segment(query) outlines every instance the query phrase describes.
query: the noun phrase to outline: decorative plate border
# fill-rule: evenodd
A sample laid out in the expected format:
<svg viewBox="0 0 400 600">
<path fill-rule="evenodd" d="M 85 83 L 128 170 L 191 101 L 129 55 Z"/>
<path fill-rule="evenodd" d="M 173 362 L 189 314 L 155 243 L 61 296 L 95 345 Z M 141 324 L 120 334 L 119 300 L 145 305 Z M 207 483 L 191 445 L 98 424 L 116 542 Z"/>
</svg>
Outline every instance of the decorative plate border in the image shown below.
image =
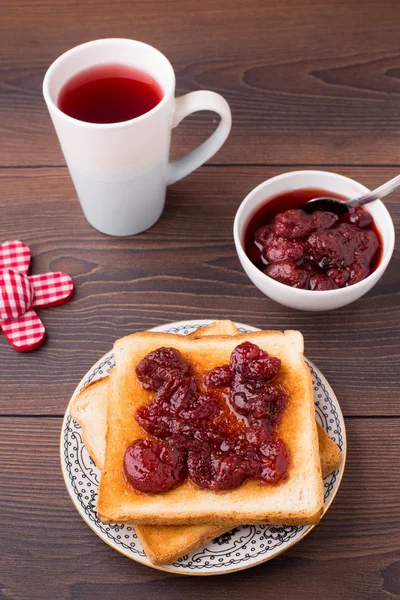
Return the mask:
<svg viewBox="0 0 400 600">
<path fill-rule="evenodd" d="M 222 535 L 188 555 L 180 557 L 174 564 L 156 568 L 147 558 L 132 526 L 121 524 L 104 524 L 99 520 L 96 510 L 97 492 L 100 473 L 87 452 L 82 440 L 80 426 L 72 419 L 68 406 L 63 423 L 60 446 L 62 470 L 67 489 L 76 508 L 87 524 L 110 546 L 127 556 L 150 567 L 181 574 L 200 575 L 221 574 L 246 569 L 266 561 L 280 554 L 300 540 L 312 530 L 314 526 L 288 526 L 252 525 L 240 527 Z M 343 417 L 337 400 L 327 381 L 311 361 L 305 359 L 312 373 L 313 385 L 317 419 L 342 451 L 342 463 L 340 469 L 324 480 L 325 515 L 336 494 L 344 471 L 346 453 L 346 437 Z M 107 375 L 115 364 L 112 350 L 110 351 L 91 368 L 77 387 L 71 400 L 88 384 Z M 156 331 L 186 335 L 200 327 L 210 324 L 212 320 L 199 320 L 173 323 L 152 329 Z M 244 333 L 254 331 L 258 329 L 239 323 L 235 323 L 239 330 Z"/>
</svg>

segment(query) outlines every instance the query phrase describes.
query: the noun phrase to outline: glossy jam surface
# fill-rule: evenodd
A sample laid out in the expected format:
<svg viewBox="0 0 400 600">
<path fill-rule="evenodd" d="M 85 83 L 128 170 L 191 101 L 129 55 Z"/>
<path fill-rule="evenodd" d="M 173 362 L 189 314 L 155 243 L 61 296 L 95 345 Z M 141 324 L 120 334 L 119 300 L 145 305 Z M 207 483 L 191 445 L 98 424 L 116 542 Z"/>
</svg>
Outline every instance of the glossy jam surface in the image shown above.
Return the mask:
<svg viewBox="0 0 400 600">
<path fill-rule="evenodd" d="M 129 66 L 121 64 L 103 64 L 88 68 L 78 73 L 65 83 L 60 92 L 57 103 L 59 108 L 67 115 L 84 122 L 103 124 L 121 122 L 136 118 L 148 112 L 158 105 L 163 97 L 163 93 L 159 84 L 150 74 Z"/>
<path fill-rule="evenodd" d="M 147 493 L 151 493 L 165 491 L 172 489 L 182 481 L 186 475 L 186 465 L 182 453 L 166 445 L 150 440 L 138 440 L 130 445 L 125 452 L 124 463 L 124 471 L 128 481 L 138 490 Z"/>
<path fill-rule="evenodd" d="M 312 198 L 324 196 L 329 196 L 344 200 L 344 198 L 322 190 L 308 189 L 285 193 L 269 201 L 250 220 L 245 235 L 245 247 L 247 255 L 253 263 L 268 276 L 291 287 L 319 291 L 347 287 L 364 279 L 378 266 L 382 250 L 382 245 L 379 233 L 369 212 L 360 207 L 350 210 L 348 214 L 338 216 L 332 213 L 319 211 L 310 215 L 297 208 Z"/>
<path fill-rule="evenodd" d="M 155 392 L 152 401 L 137 410 L 135 416 L 138 423 L 153 439 L 136 441 L 125 451 L 124 472 L 129 483 L 137 490 L 149 493 L 159 493 L 171 489 L 188 478 L 199 487 L 214 490 L 234 489 L 248 479 L 255 479 L 265 483 L 277 483 L 287 476 L 289 461 L 288 450 L 276 432 L 289 398 L 288 393 L 279 382 L 280 361 L 250 342 L 244 342 L 232 352 L 229 365 L 221 365 L 207 373 L 198 373 L 174 348 L 160 348 L 146 356 L 136 368 L 137 376 L 144 388 Z"/>
</svg>

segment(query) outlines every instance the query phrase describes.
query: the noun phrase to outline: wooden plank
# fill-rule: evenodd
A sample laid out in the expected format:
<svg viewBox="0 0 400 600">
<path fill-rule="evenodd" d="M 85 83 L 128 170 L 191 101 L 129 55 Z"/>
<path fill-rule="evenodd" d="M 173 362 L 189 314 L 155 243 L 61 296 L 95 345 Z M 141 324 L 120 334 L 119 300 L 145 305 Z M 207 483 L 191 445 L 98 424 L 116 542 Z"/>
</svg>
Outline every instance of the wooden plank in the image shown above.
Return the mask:
<svg viewBox="0 0 400 600">
<path fill-rule="evenodd" d="M 316 600 L 323 597 L 329 600 L 348 598 L 356 600 L 396 599 L 400 593 L 398 573 L 400 540 L 398 491 L 400 483 L 400 471 L 397 459 L 400 419 L 351 419 L 347 421 L 349 451 L 347 466 L 340 490 L 331 508 L 320 524 L 299 544 L 281 557 L 246 572 L 214 578 L 193 578 L 172 576 L 146 568 L 120 555 L 105 544 L 85 525 L 70 501 L 61 475 L 58 454 L 61 420 L 41 418 L 1 418 L 0 424 L 0 506 L 2 517 L 0 536 L 2 550 L 1 573 L 1 598 L 17 600 L 36 598 L 47 599 L 59 598 L 97 600 L 122 596 L 178 600 L 190 597 L 205 599 L 211 595 L 217 600 L 225 600 L 228 588 L 232 599 L 265 597 L 265 589 L 273 590 L 275 600 L 306 598 Z"/>
<path fill-rule="evenodd" d="M 48 340 L 42 348 L 32 353 L 16 354 L 0 334 L 0 414 L 62 414 L 75 387 L 90 366 L 111 348 L 115 339 L 131 332 L 182 319 L 229 318 L 266 329 L 299 328 L 305 336 L 306 352 L 328 378 L 340 401 L 346 415 L 400 415 L 398 365 L 400 349 L 399 254 L 397 249 L 384 277 L 366 296 L 350 306 L 328 313 L 305 313 L 285 308 L 268 299 L 252 285 L 239 264 L 232 239 L 232 221 L 239 203 L 249 190 L 263 180 L 286 169 L 257 167 L 209 167 L 202 169 L 170 189 L 165 213 L 155 227 L 139 236 L 121 239 L 104 236 L 90 227 L 83 217 L 66 169 L 7 169 L 0 172 L 2 195 L 0 199 L 0 241 L 18 238 L 26 242 L 33 251 L 32 274 L 53 270 L 64 270 L 74 278 L 76 289 L 74 297 L 68 304 L 40 312 L 48 333 Z M 370 186 L 382 182 L 395 174 L 394 168 L 342 168 L 340 172 L 352 176 Z M 387 203 L 399 232 L 400 223 L 399 194 L 395 194 Z"/>
<path fill-rule="evenodd" d="M 396 1 L 382 0 L 378 7 L 374 0 L 326 2 L 315 0 L 281 0 L 278 11 L 275 3 L 256 0 L 203 0 L 169 1 L 167 9 L 162 0 L 121 0 L 111 4 L 105 0 L 78 2 L 71 0 L 55 0 L 50 7 L 42 0 L 5 0 L 2 5 L 2 17 L 0 25 L 0 118 L 2 134 L 0 149 L 0 165 L 62 164 L 63 160 L 41 93 L 43 74 L 54 59 L 69 48 L 92 39 L 117 36 L 143 40 L 157 47 L 168 56 L 177 72 L 177 95 L 199 89 L 211 89 L 223 94 L 231 105 L 234 124 L 230 140 L 214 159 L 213 163 L 302 164 L 400 164 L 399 44 L 400 12 Z M 211 116 L 199 114 L 190 118 L 174 132 L 174 154 L 187 152 L 210 133 L 215 125 Z"/>
</svg>

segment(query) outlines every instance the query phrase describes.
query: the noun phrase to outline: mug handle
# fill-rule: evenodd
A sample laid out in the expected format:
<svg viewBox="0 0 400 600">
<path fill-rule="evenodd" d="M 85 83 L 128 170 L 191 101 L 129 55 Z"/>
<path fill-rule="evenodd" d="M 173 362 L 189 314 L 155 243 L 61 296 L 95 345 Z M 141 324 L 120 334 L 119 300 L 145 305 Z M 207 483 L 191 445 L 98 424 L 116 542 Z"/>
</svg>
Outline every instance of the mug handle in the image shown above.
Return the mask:
<svg viewBox="0 0 400 600">
<path fill-rule="evenodd" d="M 206 162 L 219 150 L 229 135 L 231 127 L 231 112 L 227 101 L 220 95 L 211 91 L 195 91 L 175 99 L 175 109 L 173 117 L 172 127 L 174 128 L 188 115 L 198 111 L 207 110 L 215 112 L 220 115 L 221 120 L 215 132 L 205 141 L 198 147 L 184 156 L 176 160 L 169 163 L 167 185 L 172 184 L 186 176 Z"/>
</svg>

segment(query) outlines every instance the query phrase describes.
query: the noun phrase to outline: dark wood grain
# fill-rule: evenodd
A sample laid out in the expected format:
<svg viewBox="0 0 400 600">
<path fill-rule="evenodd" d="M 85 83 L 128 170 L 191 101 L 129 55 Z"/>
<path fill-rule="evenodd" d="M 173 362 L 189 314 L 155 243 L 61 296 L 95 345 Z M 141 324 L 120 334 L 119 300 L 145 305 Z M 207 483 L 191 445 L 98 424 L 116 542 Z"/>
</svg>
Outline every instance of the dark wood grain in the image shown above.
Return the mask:
<svg viewBox="0 0 400 600">
<path fill-rule="evenodd" d="M 41 598 L 48 599 L 105 599 L 121 597 L 172 600 L 191 597 L 205 599 L 211 596 L 217 600 L 248 598 L 264 598 L 265 589 L 273 589 L 275 600 L 288 600 L 301 598 L 333 600 L 347 598 L 354 600 L 394 599 L 400 596 L 400 546 L 398 490 L 400 485 L 400 470 L 398 462 L 398 439 L 400 435 L 400 419 L 385 419 L 378 427 L 375 419 L 347 420 L 349 450 L 347 466 L 340 490 L 331 508 L 320 524 L 299 544 L 279 558 L 246 572 L 214 578 L 193 578 L 172 576 L 146 568 L 120 555 L 105 544 L 84 524 L 69 499 L 60 471 L 58 452 L 61 420 L 41 418 L 2 418 L 0 422 L 0 492 L 2 565 L 0 575 L 1 598 L 5 600 Z M 37 592 L 32 595 L 33 581 Z"/>
<path fill-rule="evenodd" d="M 116 4 L 105 0 L 78 2 L 71 0 L 57 0 L 49 5 L 43 0 L 5 0 L 0 26 L 1 51 L 0 60 L 0 120 L 2 131 L 0 165 L 62 164 L 63 160 L 41 93 L 41 84 L 46 69 L 56 57 L 71 47 L 88 40 L 106 37 L 125 37 L 143 40 L 157 47 L 168 56 L 177 72 L 177 94 L 200 89 L 212 89 L 223 94 L 231 105 L 234 125 L 229 141 L 213 160 L 214 163 L 301 164 L 400 164 L 400 50 L 399 43 L 400 13 L 396 0 L 382 0 L 379 5 L 373 0 L 322 2 L 318 0 L 281 0 L 278 5 L 273 2 L 233 0 L 170 0 L 167 4 L 161 0 L 119 0 Z M 174 152 L 181 153 L 198 144 L 214 127 L 211 115 L 194 115 L 174 132 Z"/>
<path fill-rule="evenodd" d="M 32 273 L 63 269 L 74 278 L 76 289 L 73 299 L 65 305 L 39 312 L 48 330 L 48 340 L 39 351 L 23 355 L 14 352 L 1 335 L 0 343 L 1 387 L 1 414 L 62 414 L 75 387 L 90 366 L 111 348 L 115 339 L 129 333 L 176 320 L 203 318 L 229 318 L 266 329 L 297 328 L 305 334 L 306 352 L 329 379 L 346 415 L 400 415 L 398 370 L 400 347 L 400 262 L 397 248 L 385 276 L 366 296 L 348 307 L 327 313 L 305 313 L 282 307 L 264 296 L 253 285 L 242 270 L 235 251 L 232 234 L 233 217 L 240 202 L 250 189 L 265 179 L 288 169 L 257 167 L 208 167 L 200 170 L 170 189 L 165 213 L 152 229 L 136 237 L 120 239 L 104 236 L 90 227 L 83 217 L 66 169 L 7 169 L 0 172 L 2 195 L 0 201 L 0 241 L 18 237 L 30 246 L 34 256 Z M 341 168 L 340 172 L 354 177 L 370 187 L 396 174 L 394 168 Z M 387 202 L 398 232 L 400 225 L 400 194 L 394 194 Z"/>
<path fill-rule="evenodd" d="M 397 0 L 335 0 L 282 0 L 278 3 L 255 0 L 116 0 L 54 0 L 4 0 L 0 11 L 0 242 L 18 237 L 27 243 L 33 251 L 32 273 L 63 269 L 74 277 L 76 292 L 69 304 L 40 312 L 49 336 L 41 349 L 23 356 L 10 348 L 0 332 L 0 600 L 108 600 L 112 598 L 235 600 L 272 597 L 277 600 L 400 600 L 400 564 L 399 461 L 400 255 L 397 247 L 384 277 L 366 296 L 348 307 L 328 313 L 310 314 L 287 309 L 264 297 L 248 280 L 237 259 L 232 236 L 233 215 L 244 196 L 258 183 L 276 174 L 305 166 L 331 169 L 354 178 L 371 187 L 397 174 L 400 166 L 400 12 Z M 123 334 L 176 320 L 225 317 L 267 329 L 297 328 L 304 332 L 307 354 L 329 379 L 347 418 L 349 461 L 339 493 L 327 516 L 301 543 L 278 559 L 237 575 L 208 578 L 170 576 L 132 562 L 105 545 L 80 519 L 66 492 L 59 465 L 60 418 L 79 379 Z M 46 68 L 59 54 L 84 41 L 104 37 L 125 37 L 146 41 L 163 51 L 176 69 L 177 95 L 200 89 L 213 89 L 227 98 L 233 113 L 233 128 L 227 143 L 208 165 L 169 189 L 166 210 L 154 228 L 138 236 L 124 239 L 110 238 L 93 230 L 83 218 L 40 90 Z M 172 157 L 179 156 L 199 144 L 216 126 L 214 115 L 197 112 L 173 131 Z M 399 236 L 400 194 L 394 194 L 387 202 Z"/>
</svg>

